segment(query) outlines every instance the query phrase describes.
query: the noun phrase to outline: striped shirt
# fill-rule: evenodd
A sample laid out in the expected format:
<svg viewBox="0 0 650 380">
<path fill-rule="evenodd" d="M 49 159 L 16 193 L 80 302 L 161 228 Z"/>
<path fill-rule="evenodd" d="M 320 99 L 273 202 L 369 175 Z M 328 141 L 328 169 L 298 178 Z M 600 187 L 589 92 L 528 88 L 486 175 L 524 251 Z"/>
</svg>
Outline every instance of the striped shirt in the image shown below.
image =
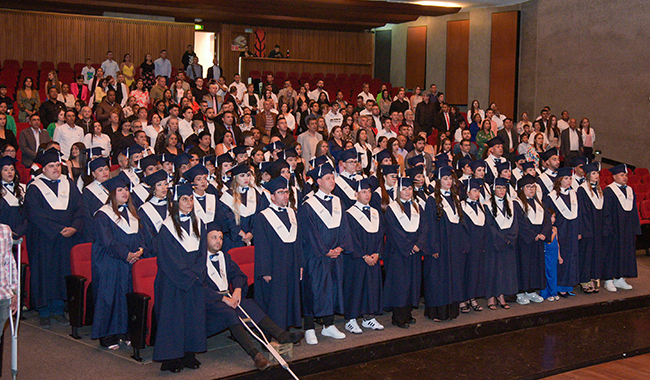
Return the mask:
<svg viewBox="0 0 650 380">
<path fill-rule="evenodd" d="M 0 223 L 0 261 L 1 265 L 0 272 L 0 299 L 11 299 L 15 293 L 18 284 L 17 275 L 17 266 L 12 251 L 12 247 L 13 241 L 12 236 L 12 232 L 9 226 Z"/>
</svg>

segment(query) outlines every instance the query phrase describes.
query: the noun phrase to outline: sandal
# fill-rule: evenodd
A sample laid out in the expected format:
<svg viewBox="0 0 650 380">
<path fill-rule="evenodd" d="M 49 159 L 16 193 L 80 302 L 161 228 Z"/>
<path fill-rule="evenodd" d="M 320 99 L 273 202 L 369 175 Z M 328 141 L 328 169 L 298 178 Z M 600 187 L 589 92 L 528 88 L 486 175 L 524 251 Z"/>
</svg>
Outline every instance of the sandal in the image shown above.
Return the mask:
<svg viewBox="0 0 650 380">
<path fill-rule="evenodd" d="M 499 301 L 499 306 L 500 306 L 504 309 L 510 309 L 510 308 L 509 304 L 504 302 L 505 303 L 500 303 Z"/>
<path fill-rule="evenodd" d="M 474 300 L 470 302 L 471 306 L 473 310 L 479 312 L 483 310 L 483 308 Z"/>
<path fill-rule="evenodd" d="M 487 307 L 492 310 L 497 310 L 497 308 L 496 304 L 488 304 Z"/>
<path fill-rule="evenodd" d="M 462 306 L 459 307 L 461 313 L 469 313 L 470 311 L 470 307 L 465 303 L 462 304 Z"/>
</svg>

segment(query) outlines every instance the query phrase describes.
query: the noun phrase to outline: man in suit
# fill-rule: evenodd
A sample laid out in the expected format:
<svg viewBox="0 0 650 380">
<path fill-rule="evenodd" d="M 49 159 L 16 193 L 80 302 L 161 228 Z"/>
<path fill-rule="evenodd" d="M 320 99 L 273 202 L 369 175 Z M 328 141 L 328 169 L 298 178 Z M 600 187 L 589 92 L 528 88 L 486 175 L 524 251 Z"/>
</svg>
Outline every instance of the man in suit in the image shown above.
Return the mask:
<svg viewBox="0 0 650 380">
<path fill-rule="evenodd" d="M 439 132 L 439 136 L 442 140 L 442 134 L 445 134 L 447 138 L 453 139 L 454 132 L 458 128 L 458 124 L 454 117 L 449 113 L 449 107 L 447 103 L 442 103 L 440 113 L 438 113 L 435 121 L 434 122 L 434 126 Z"/>
<path fill-rule="evenodd" d="M 31 167 L 34 159 L 38 151 L 38 147 L 42 144 L 50 142 L 51 139 L 47 131 L 41 128 L 41 117 L 35 112 L 29 119 L 30 128 L 27 128 L 21 131 L 19 139 L 19 143 L 22 154 L 22 164 L 27 168 Z"/>
<path fill-rule="evenodd" d="M 276 126 L 277 114 L 272 112 L 271 111 L 273 105 L 272 100 L 264 100 L 263 106 L 263 110 L 255 116 L 255 126 L 259 128 L 264 134 L 270 135 L 271 130 Z"/>
<path fill-rule="evenodd" d="M 422 96 L 423 101 L 419 103 L 416 107 L 415 112 L 415 118 L 414 122 L 415 126 L 415 131 L 413 132 L 417 135 L 418 133 L 423 131 L 427 133 L 427 136 L 431 135 L 434 125 L 435 117 L 435 113 L 434 104 L 430 100 L 429 92 L 426 90 Z"/>
<path fill-rule="evenodd" d="M 560 148 L 561 154 L 565 160 L 565 164 L 568 165 L 572 162 L 573 158 L 583 155 L 583 144 L 581 131 L 578 131 L 576 119 L 571 118 L 569 121 L 569 128 L 561 132 L 561 137 L 560 139 L 561 143 Z"/>
<path fill-rule="evenodd" d="M 207 72 L 207 76 L 206 78 L 210 84 L 213 79 L 216 83 L 223 74 L 223 69 L 219 66 L 219 62 L 216 56 L 213 60 L 213 66 L 209 67 Z"/>
<path fill-rule="evenodd" d="M 116 95 L 115 90 L 109 89 L 106 96 L 104 98 L 98 105 L 96 111 L 96 119 L 101 123 L 104 128 L 110 126 L 110 122 L 109 118 L 112 113 L 118 113 L 120 120 L 124 119 L 121 105 L 116 102 Z"/>
<path fill-rule="evenodd" d="M 217 144 L 221 143 L 226 132 L 232 132 L 234 140 L 234 144 L 237 145 L 239 141 L 242 132 L 240 128 L 234 122 L 234 116 L 231 111 L 227 111 L 223 113 L 222 124 L 215 123 L 214 141 Z"/>
<path fill-rule="evenodd" d="M 208 108 L 212 108 L 215 112 L 216 115 L 219 111 L 219 105 L 221 100 L 217 93 L 219 88 L 216 83 L 211 83 L 208 88 L 208 94 L 203 97 L 203 101 L 206 101 L 208 105 Z"/>
<path fill-rule="evenodd" d="M 471 153 L 472 148 L 475 147 L 468 138 L 463 138 L 457 145 L 459 148 L 459 153 L 455 154 L 453 159 L 452 166 L 455 167 L 458 161 L 465 157 L 469 157 L 472 161 L 476 161 L 476 155 Z"/>
<path fill-rule="evenodd" d="M 516 131 L 513 129 L 514 125 L 513 120 L 509 118 L 505 118 L 503 122 L 504 128 L 498 131 L 497 134 L 504 142 L 503 157 L 512 163 L 514 163 L 514 158 L 517 154 L 517 150 L 519 143 L 519 137 Z"/>
</svg>

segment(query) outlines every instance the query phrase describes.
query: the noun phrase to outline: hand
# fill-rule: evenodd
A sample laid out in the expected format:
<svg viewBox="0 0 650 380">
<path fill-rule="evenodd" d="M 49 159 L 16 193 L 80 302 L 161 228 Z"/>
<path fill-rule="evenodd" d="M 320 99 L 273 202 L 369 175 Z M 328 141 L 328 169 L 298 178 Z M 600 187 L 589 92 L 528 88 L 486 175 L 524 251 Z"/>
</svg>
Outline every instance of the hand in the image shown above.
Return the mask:
<svg viewBox="0 0 650 380">
<path fill-rule="evenodd" d="M 326 256 L 334 259 L 338 257 L 340 254 L 341 253 L 335 250 L 330 250 L 326 255 Z"/>
<path fill-rule="evenodd" d="M 232 298 L 228 297 L 229 296 L 224 296 L 222 299 L 222 301 L 232 308 L 235 309 L 237 308 L 237 301 Z"/>
<path fill-rule="evenodd" d="M 76 229 L 75 229 L 71 227 L 66 227 L 60 231 L 60 234 L 65 237 L 67 238 L 72 236 L 75 232 L 76 234 Z"/>
<path fill-rule="evenodd" d="M 269 283 L 271 281 L 272 277 L 270 276 L 263 276 L 264 281 L 267 283 Z"/>
<path fill-rule="evenodd" d="M 439 253 L 436 253 L 432 255 L 434 258 L 438 259 L 439 257 Z"/>
<path fill-rule="evenodd" d="M 379 254 L 377 253 L 375 253 L 369 256 L 373 259 L 374 264 L 377 264 L 379 260 Z"/>
<path fill-rule="evenodd" d="M 416 245 L 414 245 L 413 250 L 412 248 L 413 252 L 420 252 L 420 248 Z"/>
<path fill-rule="evenodd" d="M 14 294 L 11 299 L 10 305 L 10 309 L 12 312 L 12 314 L 15 314 L 17 312 L 18 302 L 17 295 Z"/>
<path fill-rule="evenodd" d="M 559 264 L 563 264 L 564 261 L 563 260 L 561 256 L 558 256 L 558 262 Z"/>
<path fill-rule="evenodd" d="M 127 256 L 127 257 L 126 261 L 130 264 L 132 264 L 139 260 L 142 254 L 143 254 L 143 250 L 141 247 L 138 251 L 134 252 L 130 252 Z"/>
<path fill-rule="evenodd" d="M 251 242 L 253 238 L 253 234 L 249 232 L 248 234 L 247 232 L 244 238 L 248 242 L 250 243 Z"/>
<path fill-rule="evenodd" d="M 366 255 L 362 257 L 363 258 L 367 265 L 372 266 L 376 265 L 375 264 L 375 263 L 371 257 L 372 256 Z"/>
<path fill-rule="evenodd" d="M 302 281 L 303 277 L 303 268 L 300 268 L 300 281 Z"/>
<path fill-rule="evenodd" d="M 241 288 L 236 288 L 232 293 L 232 298 L 236 300 L 237 301 L 237 305 L 239 305 L 241 301 Z"/>
<path fill-rule="evenodd" d="M 580 233 L 578 236 L 579 241 L 580 240 L 582 239 L 582 235 Z"/>
</svg>

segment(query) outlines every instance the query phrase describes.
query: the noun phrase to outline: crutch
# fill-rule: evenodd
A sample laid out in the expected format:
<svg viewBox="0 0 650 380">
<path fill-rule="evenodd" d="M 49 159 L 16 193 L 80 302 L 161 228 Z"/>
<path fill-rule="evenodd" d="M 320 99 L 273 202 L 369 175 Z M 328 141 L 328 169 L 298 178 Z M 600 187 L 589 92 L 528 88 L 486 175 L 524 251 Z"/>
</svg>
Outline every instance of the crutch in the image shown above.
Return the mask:
<svg viewBox="0 0 650 380">
<path fill-rule="evenodd" d="M 252 323 L 259 333 L 261 337 L 254 333 L 241 317 L 238 317 L 244 326 L 249 332 L 252 335 L 266 348 L 284 369 L 288 371 L 295 380 L 300 380 L 290 368 L 288 364 L 269 342 L 265 335 L 259 327 L 253 320 L 239 304 L 238 308 L 245 316 Z M 227 295 L 232 298 L 232 295 L 228 291 Z"/>
<path fill-rule="evenodd" d="M 24 238 L 22 238 L 13 241 L 13 245 L 17 245 L 17 258 L 16 262 L 17 280 L 17 291 L 16 296 L 18 301 L 15 316 L 15 321 L 11 311 L 9 316 L 11 332 L 12 352 L 11 371 L 14 380 L 16 379 L 18 370 L 18 333 L 21 310 L 20 298 L 21 300 L 21 272 L 17 264 L 21 262 L 21 246 Z M 10 263 L 9 267 L 11 279 L 13 277 L 11 272 L 14 268 Z"/>
</svg>

